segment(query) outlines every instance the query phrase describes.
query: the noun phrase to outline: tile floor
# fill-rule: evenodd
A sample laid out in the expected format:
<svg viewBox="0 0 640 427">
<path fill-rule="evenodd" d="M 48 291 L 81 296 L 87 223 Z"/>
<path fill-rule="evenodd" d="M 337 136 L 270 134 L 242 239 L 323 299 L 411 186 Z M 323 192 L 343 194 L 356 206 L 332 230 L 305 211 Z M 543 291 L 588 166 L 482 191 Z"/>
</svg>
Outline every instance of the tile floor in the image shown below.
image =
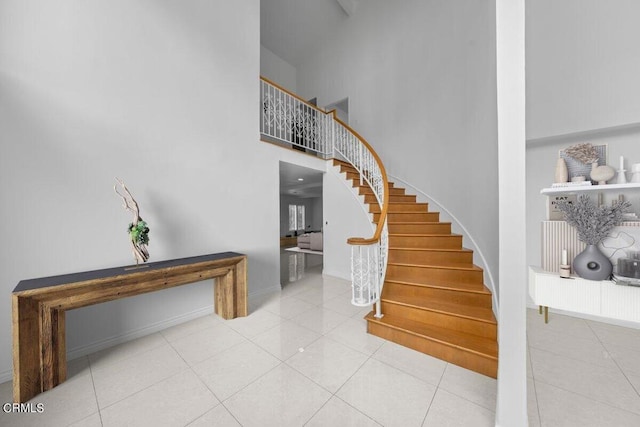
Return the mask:
<svg viewBox="0 0 640 427">
<path fill-rule="evenodd" d="M 226 321 L 212 314 L 70 362 L 68 381 L 34 399 L 46 407 L 43 414 L 0 414 L 0 426 L 276 426 L 494 426 L 497 381 L 366 334 L 363 317 L 366 311 L 349 304 L 349 283 L 319 275 L 322 267 L 308 263 L 281 292 L 250 300 L 251 316 Z M 529 343 L 529 418 L 531 426 L 640 426 L 640 331 L 551 314 L 546 326 L 535 310 L 529 312 Z M 11 402 L 11 382 L 0 384 L 0 402 Z"/>
</svg>

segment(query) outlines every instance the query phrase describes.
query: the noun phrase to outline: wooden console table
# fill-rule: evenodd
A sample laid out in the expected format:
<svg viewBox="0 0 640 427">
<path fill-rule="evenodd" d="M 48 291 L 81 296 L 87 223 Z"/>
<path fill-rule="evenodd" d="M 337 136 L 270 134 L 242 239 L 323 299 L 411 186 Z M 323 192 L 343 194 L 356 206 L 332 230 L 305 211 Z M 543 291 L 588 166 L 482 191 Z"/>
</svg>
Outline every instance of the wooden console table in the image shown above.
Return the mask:
<svg viewBox="0 0 640 427">
<path fill-rule="evenodd" d="M 20 281 L 12 293 L 13 363 L 13 398 L 15 403 L 22 403 L 42 392 L 48 390 L 65 381 L 66 369 L 65 311 L 72 309 L 215 278 L 214 295 L 215 312 L 224 319 L 247 316 L 247 256 L 237 253 L 227 252 L 144 264 L 138 266 L 113 268 L 44 278 Z"/>
</svg>

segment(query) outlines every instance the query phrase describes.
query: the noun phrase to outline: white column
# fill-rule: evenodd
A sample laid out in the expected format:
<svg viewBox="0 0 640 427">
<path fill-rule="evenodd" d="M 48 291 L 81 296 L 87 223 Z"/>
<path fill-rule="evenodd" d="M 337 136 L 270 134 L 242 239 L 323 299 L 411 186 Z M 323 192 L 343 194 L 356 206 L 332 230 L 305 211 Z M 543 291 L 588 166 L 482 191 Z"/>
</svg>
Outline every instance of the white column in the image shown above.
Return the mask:
<svg viewBox="0 0 640 427">
<path fill-rule="evenodd" d="M 525 183 L 525 0 L 496 0 L 496 35 L 499 181 L 499 295 L 498 332 L 499 346 L 498 395 L 496 413 L 496 426 L 528 426 L 527 407 L 526 344 L 526 298 L 527 276 L 526 262 Z"/>
</svg>

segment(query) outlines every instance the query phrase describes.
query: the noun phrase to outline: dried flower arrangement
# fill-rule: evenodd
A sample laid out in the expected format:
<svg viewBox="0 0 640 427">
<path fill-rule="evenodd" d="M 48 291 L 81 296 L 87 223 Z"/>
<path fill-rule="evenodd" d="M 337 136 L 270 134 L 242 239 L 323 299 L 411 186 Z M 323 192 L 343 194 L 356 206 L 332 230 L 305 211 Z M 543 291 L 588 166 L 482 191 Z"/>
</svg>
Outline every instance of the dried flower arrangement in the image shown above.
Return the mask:
<svg viewBox="0 0 640 427">
<path fill-rule="evenodd" d="M 593 145 L 589 143 L 582 143 L 573 145 L 564 150 L 565 154 L 582 163 L 587 164 L 598 162 L 598 155 L 597 151 Z"/>
<path fill-rule="evenodd" d="M 608 234 L 610 230 L 621 222 L 624 214 L 632 205 L 628 201 L 620 202 L 611 206 L 605 206 L 597 207 L 588 196 L 584 195 L 580 195 L 576 203 L 570 203 L 566 201 L 562 201 L 558 202 L 557 206 L 564 214 L 565 219 L 569 225 L 573 226 L 577 230 L 579 239 L 586 244 L 598 245 Z"/>
</svg>

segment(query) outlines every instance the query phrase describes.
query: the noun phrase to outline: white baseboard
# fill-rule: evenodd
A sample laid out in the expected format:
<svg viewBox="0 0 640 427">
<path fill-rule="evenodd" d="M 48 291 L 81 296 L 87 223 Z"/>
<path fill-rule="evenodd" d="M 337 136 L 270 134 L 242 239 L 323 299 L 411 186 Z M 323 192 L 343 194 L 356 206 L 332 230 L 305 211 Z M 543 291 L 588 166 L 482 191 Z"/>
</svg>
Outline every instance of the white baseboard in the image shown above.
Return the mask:
<svg viewBox="0 0 640 427">
<path fill-rule="evenodd" d="M 553 308 L 549 308 L 549 313 L 551 314 L 555 313 L 556 314 L 589 320 L 613 325 L 618 326 L 636 329 L 640 329 L 640 323 L 631 321 L 603 317 L 581 313 L 567 311 Z M 538 310 L 539 308 L 537 305 L 527 304 L 527 308 Z M 543 318 L 541 322 L 544 322 Z"/>
<path fill-rule="evenodd" d="M 199 309 L 138 329 L 72 349 L 67 352 L 67 360 L 72 360 L 125 342 L 151 334 L 168 328 L 197 318 L 211 314 L 215 311 L 213 306 L 210 306 Z M 282 290 L 280 284 L 254 292 L 250 292 L 249 296 L 257 296 Z"/>
<path fill-rule="evenodd" d="M 253 292 L 249 292 L 248 296 L 250 297 L 254 297 L 281 291 L 283 287 L 279 284 L 277 284 L 258 291 Z"/>
<path fill-rule="evenodd" d="M 326 276 L 340 279 L 345 280 L 350 282 L 351 280 L 350 274 L 346 275 L 346 276 L 342 273 L 340 272 L 323 269 L 322 274 L 323 277 Z"/>
<path fill-rule="evenodd" d="M 133 330 L 71 349 L 67 351 L 67 360 L 72 360 L 131 340 L 139 338 L 200 317 L 212 314 L 214 310 L 212 306 L 208 306 L 168 319 L 155 323 L 145 327 Z M 0 373 L 0 383 L 12 380 L 14 373 L 10 370 Z"/>
<path fill-rule="evenodd" d="M 131 340 L 139 338 L 200 317 L 212 314 L 214 310 L 212 306 L 208 306 L 168 319 L 137 329 L 133 330 L 95 342 L 84 345 L 71 349 L 67 353 L 67 360 L 72 360 Z"/>
<path fill-rule="evenodd" d="M 214 313 L 213 305 L 202 308 L 152 324 L 148 326 L 130 331 L 98 341 L 94 342 L 71 349 L 67 353 L 67 360 L 71 360 L 88 355 L 107 348 L 135 339 L 151 334 L 194 319 Z M 278 284 L 255 292 L 250 292 L 248 296 L 257 296 L 280 291 L 282 286 Z M 13 377 L 12 370 L 0 372 L 0 383 L 11 381 Z"/>
<path fill-rule="evenodd" d="M 12 381 L 13 374 L 11 370 L 6 370 L 8 371 L 0 372 L 0 384 L 10 381 Z M 7 403 L 5 402 L 0 402 L 3 403 Z"/>
</svg>

